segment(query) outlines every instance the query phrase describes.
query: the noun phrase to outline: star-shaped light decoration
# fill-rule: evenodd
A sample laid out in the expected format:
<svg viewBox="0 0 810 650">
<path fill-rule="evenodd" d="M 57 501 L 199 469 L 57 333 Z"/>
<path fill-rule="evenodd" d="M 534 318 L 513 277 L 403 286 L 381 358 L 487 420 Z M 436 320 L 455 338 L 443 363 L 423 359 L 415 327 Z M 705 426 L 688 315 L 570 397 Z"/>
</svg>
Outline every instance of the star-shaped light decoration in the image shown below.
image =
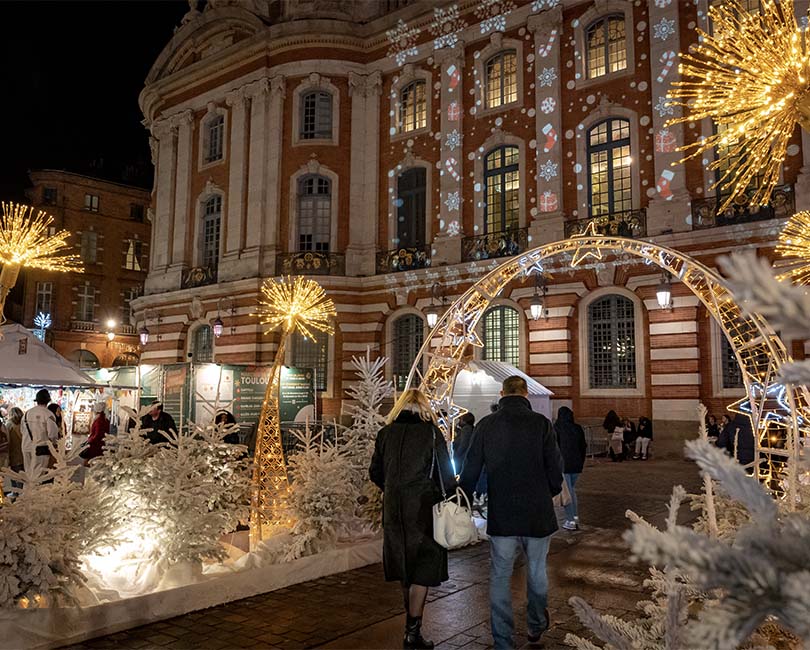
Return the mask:
<svg viewBox="0 0 810 650">
<path fill-rule="evenodd" d="M 592 247 L 586 245 L 582 245 L 577 248 L 573 255 L 571 263 L 572 267 L 577 267 L 582 261 L 590 257 L 596 260 L 602 260 L 602 253 L 601 249 Z M 589 239 L 593 237 L 602 237 L 597 233 L 595 221 L 591 221 L 582 233 L 572 236 L 572 239 Z"/>
</svg>

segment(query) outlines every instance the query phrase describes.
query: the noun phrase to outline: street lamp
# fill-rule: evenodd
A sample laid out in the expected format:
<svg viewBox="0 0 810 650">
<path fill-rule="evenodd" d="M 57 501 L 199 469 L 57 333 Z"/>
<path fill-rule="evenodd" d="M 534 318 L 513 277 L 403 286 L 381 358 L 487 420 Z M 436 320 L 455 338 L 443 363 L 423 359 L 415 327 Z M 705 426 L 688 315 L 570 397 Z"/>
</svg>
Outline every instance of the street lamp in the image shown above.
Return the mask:
<svg viewBox="0 0 810 650">
<path fill-rule="evenodd" d="M 672 307 L 672 301 L 671 284 L 669 276 L 664 272 L 661 282 L 660 282 L 656 290 L 656 297 L 660 308 L 665 309 Z"/>
<path fill-rule="evenodd" d="M 139 331 L 139 336 L 140 342 L 142 346 L 146 346 L 149 340 L 150 333 L 148 329 L 145 324 Z"/>
<path fill-rule="evenodd" d="M 425 308 L 424 312 L 428 326 L 431 329 L 435 327 L 438 321 L 441 310 L 441 306 L 445 304 L 445 299 L 444 295 L 440 293 L 441 288 L 438 283 L 434 283 L 431 288 L 431 304 Z M 441 305 L 436 305 L 436 299 L 441 299 Z"/>
<path fill-rule="evenodd" d="M 223 322 L 219 315 L 213 322 L 212 326 L 213 332 L 216 338 L 218 338 L 222 335 L 224 326 Z"/>
<path fill-rule="evenodd" d="M 116 337 L 114 330 L 116 326 L 116 321 L 113 319 L 108 319 L 106 322 L 107 330 L 108 330 L 106 334 L 108 341 L 113 341 Z"/>
<path fill-rule="evenodd" d="M 547 285 L 544 277 L 539 272 L 536 276 L 535 290 L 530 302 L 530 312 L 533 320 L 538 320 L 542 317 L 547 317 L 547 311 L 545 307 L 547 290 Z M 542 296 L 538 291 L 539 288 L 542 293 Z"/>
</svg>

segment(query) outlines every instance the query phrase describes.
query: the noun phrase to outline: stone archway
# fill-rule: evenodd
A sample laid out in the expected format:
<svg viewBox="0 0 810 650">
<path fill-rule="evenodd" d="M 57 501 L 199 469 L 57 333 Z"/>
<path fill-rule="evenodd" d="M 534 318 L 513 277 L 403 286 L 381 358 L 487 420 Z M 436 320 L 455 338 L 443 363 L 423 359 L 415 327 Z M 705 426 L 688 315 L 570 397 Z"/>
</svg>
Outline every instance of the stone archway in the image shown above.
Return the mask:
<svg viewBox="0 0 810 650">
<path fill-rule="evenodd" d="M 791 359 L 783 342 L 762 316 L 743 313 L 726 283 L 718 273 L 685 254 L 647 241 L 595 234 L 592 226 L 583 234 L 535 248 L 523 254 L 509 258 L 479 280 L 448 308 L 420 350 L 409 375 L 406 388 L 418 382 L 437 410 L 447 414 L 439 423 L 447 436 L 452 420 L 462 412 L 452 401 L 456 375 L 466 365 L 465 352 L 469 345 L 481 347 L 482 343 L 476 333 L 476 326 L 490 304 L 511 280 L 543 271 L 543 262 L 560 254 L 573 253 L 572 266 L 576 267 L 587 258 L 602 259 L 603 253 L 632 255 L 648 261 L 669 272 L 689 288 L 705 306 L 729 341 L 742 371 L 747 397 L 733 404 L 731 409 L 750 414 L 756 437 L 756 465 L 758 478 L 774 490 L 780 490 L 780 482 L 786 471 L 795 471 L 796 463 L 788 462 L 797 456 L 801 442 L 800 423 L 804 420 L 796 415 L 806 413 L 810 404 L 810 395 L 805 387 L 786 385 L 777 379 L 778 370 Z"/>
</svg>

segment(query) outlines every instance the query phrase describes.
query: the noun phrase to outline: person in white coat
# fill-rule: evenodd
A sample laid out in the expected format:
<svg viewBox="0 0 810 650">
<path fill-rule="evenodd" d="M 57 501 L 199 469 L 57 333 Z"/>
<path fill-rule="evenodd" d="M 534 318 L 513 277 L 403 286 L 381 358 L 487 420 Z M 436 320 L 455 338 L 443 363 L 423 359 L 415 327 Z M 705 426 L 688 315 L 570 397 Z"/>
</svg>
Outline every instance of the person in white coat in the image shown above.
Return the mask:
<svg viewBox="0 0 810 650">
<path fill-rule="evenodd" d="M 54 414 L 46 407 L 51 401 L 49 392 L 44 388 L 37 392 L 35 400 L 37 404 L 24 414 L 21 425 L 22 439 L 21 443 L 25 473 L 31 475 L 38 470 L 43 471 L 50 467 L 51 453 L 48 444 L 50 440 L 54 445 L 58 442 L 59 431 Z"/>
</svg>

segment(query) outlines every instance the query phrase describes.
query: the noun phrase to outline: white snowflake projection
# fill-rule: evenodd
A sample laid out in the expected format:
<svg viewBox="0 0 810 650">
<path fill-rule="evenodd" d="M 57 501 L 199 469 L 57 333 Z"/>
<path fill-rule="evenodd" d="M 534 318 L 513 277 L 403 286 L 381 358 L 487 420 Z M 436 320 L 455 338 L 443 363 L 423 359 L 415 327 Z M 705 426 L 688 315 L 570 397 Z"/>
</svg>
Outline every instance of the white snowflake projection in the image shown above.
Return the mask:
<svg viewBox="0 0 810 650">
<path fill-rule="evenodd" d="M 551 179 L 556 178 L 558 174 L 558 164 L 554 162 L 550 159 L 549 159 L 540 165 L 538 174 L 546 181 L 551 181 Z"/>
<path fill-rule="evenodd" d="M 545 114 L 549 114 L 555 111 L 556 105 L 556 100 L 552 97 L 547 97 L 542 100 L 540 105 L 541 111 Z"/>
<path fill-rule="evenodd" d="M 549 9 L 554 7 L 560 4 L 560 0 L 533 0 L 531 7 L 532 11 L 536 12 L 540 11 L 544 9 Z"/>
<path fill-rule="evenodd" d="M 670 116 L 674 115 L 674 108 L 671 101 L 665 96 L 659 96 L 656 103 L 654 107 L 657 110 L 660 117 Z"/>
<path fill-rule="evenodd" d="M 665 8 L 670 5 L 672 0 L 655 0 L 655 3 L 656 7 L 661 8 Z"/>
<path fill-rule="evenodd" d="M 409 56 L 416 56 L 418 52 L 416 41 L 420 31 L 417 27 L 410 28 L 401 18 L 394 29 L 387 30 L 386 33 L 390 46 L 388 53 L 388 57 L 393 57 L 398 65 L 402 65 Z"/>
<path fill-rule="evenodd" d="M 513 0 L 481 0 L 478 6 L 475 10 L 475 15 L 480 21 L 480 34 L 486 34 L 492 31 L 504 31 L 506 27 L 506 18 L 515 8 L 515 4 Z"/>
<path fill-rule="evenodd" d="M 445 144 L 450 151 L 453 151 L 461 145 L 461 140 L 462 136 L 457 129 L 453 129 L 446 137 Z"/>
<path fill-rule="evenodd" d="M 466 27 L 466 23 L 460 16 L 457 4 L 446 8 L 438 7 L 434 8 L 434 18 L 429 26 L 429 30 L 434 39 L 434 49 L 438 50 L 447 47 L 452 47 L 458 42 L 460 32 Z"/>
<path fill-rule="evenodd" d="M 653 26 L 653 32 L 654 38 L 665 41 L 672 35 L 675 33 L 675 23 L 674 19 L 669 20 L 663 16 L 660 21 Z"/>
<path fill-rule="evenodd" d="M 447 198 L 444 202 L 447 207 L 449 211 L 458 211 L 460 207 L 460 194 L 459 190 L 454 192 L 450 192 L 447 194 Z"/>
<path fill-rule="evenodd" d="M 460 235 L 460 223 L 456 220 L 452 220 L 454 221 L 449 222 L 446 229 L 447 234 L 452 237 Z"/>
<path fill-rule="evenodd" d="M 552 67 L 553 68 L 543 68 L 541 72 L 538 76 L 539 86 L 546 86 L 550 87 L 557 78 L 556 70 Z"/>
</svg>

